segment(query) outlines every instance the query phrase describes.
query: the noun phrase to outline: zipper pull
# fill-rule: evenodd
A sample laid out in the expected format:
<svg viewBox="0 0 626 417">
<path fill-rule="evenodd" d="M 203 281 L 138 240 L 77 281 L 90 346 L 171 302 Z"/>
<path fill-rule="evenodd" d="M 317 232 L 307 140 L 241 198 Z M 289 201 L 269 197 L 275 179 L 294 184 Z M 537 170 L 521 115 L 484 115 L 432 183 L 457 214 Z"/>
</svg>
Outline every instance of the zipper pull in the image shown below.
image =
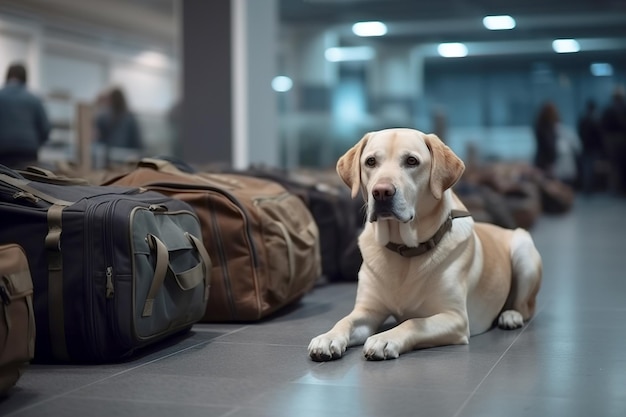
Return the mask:
<svg viewBox="0 0 626 417">
<path fill-rule="evenodd" d="M 113 298 L 114 294 L 113 275 L 113 268 L 110 266 L 106 268 L 106 298 L 109 299 Z"/>
<path fill-rule="evenodd" d="M 9 305 L 11 302 L 11 298 L 8 292 L 8 291 L 4 285 L 0 285 L 0 298 L 5 305 Z"/>
<path fill-rule="evenodd" d="M 148 209 L 153 212 L 166 212 L 168 209 L 165 205 L 161 204 L 153 204 L 149 205 Z"/>
</svg>

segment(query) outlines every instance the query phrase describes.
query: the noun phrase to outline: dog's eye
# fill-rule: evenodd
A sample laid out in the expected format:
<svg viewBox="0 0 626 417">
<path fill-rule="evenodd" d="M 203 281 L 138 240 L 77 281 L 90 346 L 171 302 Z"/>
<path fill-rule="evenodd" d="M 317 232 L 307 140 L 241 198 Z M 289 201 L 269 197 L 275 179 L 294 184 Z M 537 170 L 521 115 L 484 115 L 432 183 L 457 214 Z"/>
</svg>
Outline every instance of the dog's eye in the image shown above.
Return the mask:
<svg viewBox="0 0 626 417">
<path fill-rule="evenodd" d="M 410 156 L 406 158 L 406 161 L 405 161 L 408 166 L 416 166 L 420 163 L 418 159 L 412 156 Z"/>
<path fill-rule="evenodd" d="M 376 159 L 374 157 L 370 157 L 365 160 L 365 162 L 366 166 L 370 167 L 374 167 L 376 164 Z"/>
</svg>

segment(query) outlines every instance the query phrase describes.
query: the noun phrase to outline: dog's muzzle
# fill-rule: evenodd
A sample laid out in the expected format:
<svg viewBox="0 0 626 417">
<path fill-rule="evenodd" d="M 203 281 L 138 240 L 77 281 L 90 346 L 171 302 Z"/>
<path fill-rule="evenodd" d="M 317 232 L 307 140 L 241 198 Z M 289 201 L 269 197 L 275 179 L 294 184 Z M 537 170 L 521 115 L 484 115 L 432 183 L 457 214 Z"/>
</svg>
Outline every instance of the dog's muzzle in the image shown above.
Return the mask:
<svg viewBox="0 0 626 417">
<path fill-rule="evenodd" d="M 373 200 L 373 205 L 370 211 L 369 218 L 369 222 L 374 222 L 380 219 L 398 218 L 396 211 L 395 205 L 396 187 L 392 184 L 388 182 L 380 182 L 374 186 L 371 192 L 371 196 Z"/>
</svg>

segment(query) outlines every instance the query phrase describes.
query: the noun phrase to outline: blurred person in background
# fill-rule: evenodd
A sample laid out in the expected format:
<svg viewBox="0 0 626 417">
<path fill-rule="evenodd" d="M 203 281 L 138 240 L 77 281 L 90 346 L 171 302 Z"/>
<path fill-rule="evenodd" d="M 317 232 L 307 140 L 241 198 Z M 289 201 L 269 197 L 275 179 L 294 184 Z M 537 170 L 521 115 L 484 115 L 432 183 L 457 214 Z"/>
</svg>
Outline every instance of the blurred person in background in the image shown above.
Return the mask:
<svg viewBox="0 0 626 417">
<path fill-rule="evenodd" d="M 51 127 L 41 99 L 30 92 L 26 89 L 27 73 L 24 64 L 16 63 L 9 66 L 6 76 L 6 84 L 0 91 L 0 164 L 19 169 L 38 163 L 38 152 L 41 146 L 48 140 Z"/>
<path fill-rule="evenodd" d="M 141 151 L 143 147 L 140 128 L 135 116 L 129 109 L 126 98 L 122 90 L 116 87 L 111 89 L 106 95 L 99 97 L 99 106 L 96 117 L 96 126 L 97 142 L 105 147 L 105 167 L 110 165 L 112 148 L 120 148 L 131 149 L 137 151 Z"/>
<path fill-rule="evenodd" d="M 546 102 L 541 108 L 535 121 L 534 130 L 536 142 L 535 165 L 544 172 L 547 177 L 557 179 L 571 186 L 575 187 L 578 183 L 579 171 L 578 167 L 581 147 L 579 138 L 575 131 L 564 125 L 560 121 L 560 116 L 556 105 L 552 102 Z"/>
<path fill-rule="evenodd" d="M 587 101 L 585 111 L 579 119 L 577 129 L 582 145 L 581 161 L 582 175 L 582 188 L 584 192 L 589 193 L 593 191 L 596 180 L 596 175 L 595 168 L 599 160 L 605 159 L 606 155 L 604 148 L 604 142 L 602 126 L 599 115 L 597 113 L 597 106 L 595 101 L 591 99 Z"/>
<path fill-rule="evenodd" d="M 560 119 L 558 111 L 553 102 L 546 102 L 540 109 L 535 120 L 533 128 L 536 145 L 534 161 L 535 166 L 545 173 L 548 177 L 553 177 L 555 165 L 557 158 L 557 144 L 558 124 Z"/>
<path fill-rule="evenodd" d="M 604 111 L 602 117 L 602 125 L 604 133 L 605 143 L 606 149 L 611 165 L 613 180 L 612 191 L 623 195 L 626 191 L 626 101 L 623 87 L 619 86 L 614 90 L 611 103 Z"/>
</svg>

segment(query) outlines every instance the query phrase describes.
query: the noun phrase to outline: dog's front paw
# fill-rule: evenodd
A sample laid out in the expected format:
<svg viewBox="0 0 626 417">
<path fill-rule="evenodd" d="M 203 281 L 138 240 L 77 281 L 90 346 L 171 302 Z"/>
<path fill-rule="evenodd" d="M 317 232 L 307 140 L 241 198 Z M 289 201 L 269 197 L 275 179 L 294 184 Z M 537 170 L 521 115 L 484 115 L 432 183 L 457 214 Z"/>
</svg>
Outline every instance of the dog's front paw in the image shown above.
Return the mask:
<svg viewBox="0 0 626 417">
<path fill-rule="evenodd" d="M 346 349 L 349 341 L 345 338 L 333 336 L 333 335 L 326 333 L 312 339 L 308 347 L 308 351 L 309 355 L 312 360 L 321 362 L 324 361 L 328 361 L 341 358 Z"/>
<path fill-rule="evenodd" d="M 518 311 L 514 310 L 506 310 L 500 314 L 498 321 L 499 328 L 509 330 L 515 329 L 519 328 L 523 326 L 524 322 L 522 315 Z"/>
<path fill-rule="evenodd" d="M 378 360 L 395 359 L 399 357 L 400 353 L 400 348 L 398 344 L 392 340 L 375 334 L 367 339 L 364 345 L 363 354 L 367 360 Z"/>
</svg>

